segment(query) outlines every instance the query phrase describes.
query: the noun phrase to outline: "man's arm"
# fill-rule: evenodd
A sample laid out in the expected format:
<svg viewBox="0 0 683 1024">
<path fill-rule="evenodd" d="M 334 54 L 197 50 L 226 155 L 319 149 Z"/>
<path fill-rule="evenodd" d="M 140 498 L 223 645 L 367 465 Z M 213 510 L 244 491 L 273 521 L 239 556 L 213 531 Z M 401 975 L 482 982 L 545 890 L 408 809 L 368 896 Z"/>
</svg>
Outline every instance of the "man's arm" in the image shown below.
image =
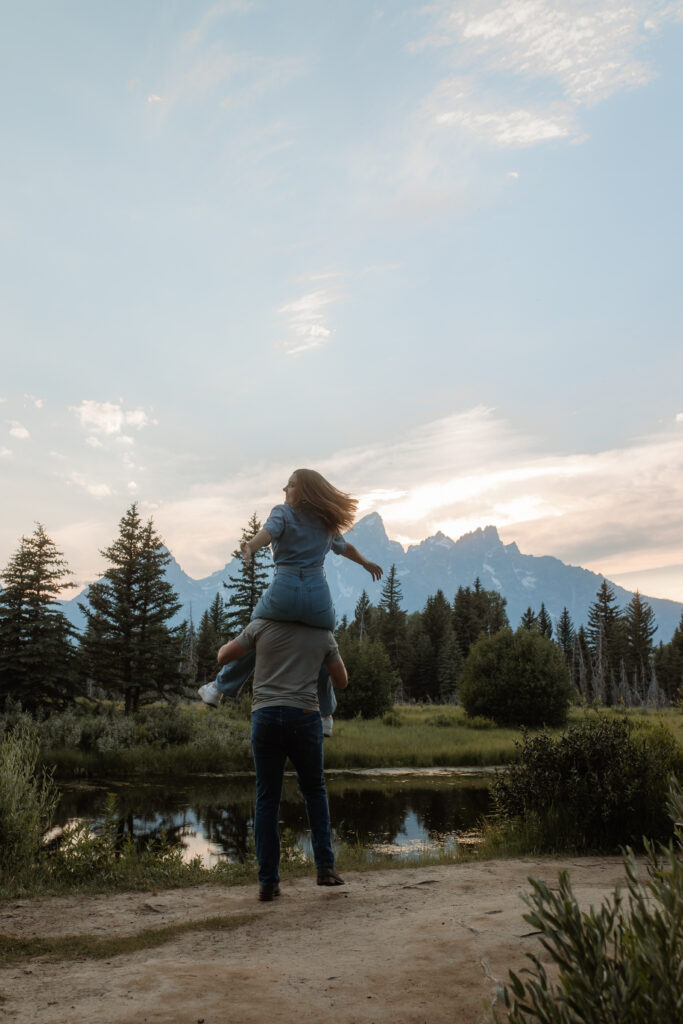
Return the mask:
<svg viewBox="0 0 683 1024">
<path fill-rule="evenodd" d="M 358 550 L 355 546 L 347 541 L 345 550 L 342 555 L 355 563 L 360 565 L 369 572 L 374 580 L 379 580 L 383 574 L 383 569 L 378 565 L 367 560 Z"/>
<path fill-rule="evenodd" d="M 344 689 L 348 686 L 348 675 L 344 663 L 341 658 L 331 663 L 326 665 L 332 682 L 335 688 Z"/>
<path fill-rule="evenodd" d="M 247 652 L 236 640 L 232 640 L 219 649 L 217 660 L 220 667 L 227 665 L 227 664 L 244 656 Z"/>
</svg>

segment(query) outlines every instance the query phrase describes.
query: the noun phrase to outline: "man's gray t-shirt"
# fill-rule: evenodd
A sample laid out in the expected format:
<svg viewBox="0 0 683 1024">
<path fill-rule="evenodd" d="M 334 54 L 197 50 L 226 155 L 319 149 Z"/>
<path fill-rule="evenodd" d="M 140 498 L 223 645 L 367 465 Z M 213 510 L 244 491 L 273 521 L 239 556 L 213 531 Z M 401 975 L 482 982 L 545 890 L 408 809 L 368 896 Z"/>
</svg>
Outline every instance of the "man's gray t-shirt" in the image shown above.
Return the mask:
<svg viewBox="0 0 683 1024">
<path fill-rule="evenodd" d="M 322 663 L 331 664 L 340 659 L 336 641 L 330 631 L 294 622 L 281 622 L 255 618 L 235 640 L 246 651 L 256 648 L 256 660 L 253 687 L 252 711 L 268 706 L 288 706 L 318 711 L 317 680 Z"/>
</svg>

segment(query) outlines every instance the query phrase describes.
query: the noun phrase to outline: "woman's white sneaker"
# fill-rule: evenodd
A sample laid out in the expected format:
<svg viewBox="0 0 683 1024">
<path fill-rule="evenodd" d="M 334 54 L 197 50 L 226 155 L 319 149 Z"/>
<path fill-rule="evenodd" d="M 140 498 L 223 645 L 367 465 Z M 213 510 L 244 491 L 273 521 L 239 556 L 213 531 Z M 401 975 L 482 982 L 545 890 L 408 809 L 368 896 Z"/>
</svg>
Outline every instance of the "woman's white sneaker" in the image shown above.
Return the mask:
<svg viewBox="0 0 683 1024">
<path fill-rule="evenodd" d="M 203 702 L 209 706 L 218 707 L 222 699 L 222 694 L 216 687 L 214 682 L 210 682 L 205 684 L 198 689 L 198 692 Z"/>
</svg>

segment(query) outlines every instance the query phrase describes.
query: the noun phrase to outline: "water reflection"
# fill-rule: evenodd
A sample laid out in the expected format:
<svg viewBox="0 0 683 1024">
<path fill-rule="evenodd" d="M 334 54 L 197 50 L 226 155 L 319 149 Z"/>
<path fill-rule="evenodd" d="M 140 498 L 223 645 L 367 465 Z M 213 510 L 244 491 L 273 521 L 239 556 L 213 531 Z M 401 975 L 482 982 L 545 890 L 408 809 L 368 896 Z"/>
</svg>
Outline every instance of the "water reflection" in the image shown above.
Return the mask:
<svg viewBox="0 0 683 1024">
<path fill-rule="evenodd" d="M 453 849 L 459 842 L 467 841 L 490 805 L 487 777 L 442 769 L 436 772 L 377 773 L 328 773 L 327 780 L 331 817 L 337 842 L 344 842 L 403 857 L 438 848 Z M 235 863 L 245 861 L 252 844 L 255 787 L 253 774 L 242 773 L 226 777 L 195 777 L 178 781 L 173 785 L 114 782 L 64 785 L 55 824 L 77 819 L 98 822 L 108 791 L 116 794 L 119 836 L 130 836 L 139 847 L 145 847 L 165 832 L 170 842 L 182 846 L 184 859 L 200 856 L 207 867 L 223 858 Z M 285 776 L 280 821 L 293 845 L 311 855 L 305 811 L 293 774 Z"/>
</svg>

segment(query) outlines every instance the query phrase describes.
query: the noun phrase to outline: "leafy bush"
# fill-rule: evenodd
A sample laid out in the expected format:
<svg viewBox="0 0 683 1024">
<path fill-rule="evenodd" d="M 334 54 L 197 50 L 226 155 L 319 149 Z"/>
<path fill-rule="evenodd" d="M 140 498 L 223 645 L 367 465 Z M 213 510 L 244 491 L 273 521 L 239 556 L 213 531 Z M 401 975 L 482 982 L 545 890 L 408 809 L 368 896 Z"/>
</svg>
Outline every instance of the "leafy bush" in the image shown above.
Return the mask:
<svg viewBox="0 0 683 1024">
<path fill-rule="evenodd" d="M 83 720 L 81 736 L 79 747 L 86 751 L 96 751 L 100 753 L 111 753 L 132 747 L 136 741 L 136 724 L 134 719 L 112 710 L 104 714 L 92 716 L 86 716 Z"/>
<path fill-rule="evenodd" d="M 472 717 L 467 717 L 461 724 L 465 727 L 471 729 L 484 730 L 496 728 L 496 724 L 493 719 L 484 716 L 476 715 Z"/>
<path fill-rule="evenodd" d="M 428 718 L 427 724 L 434 727 L 439 727 L 443 728 L 448 727 L 454 727 L 460 723 L 456 713 L 440 712 Z"/>
<path fill-rule="evenodd" d="M 627 843 L 640 845 L 643 835 L 653 838 L 668 837 L 672 831 L 667 812 L 667 788 L 669 775 L 676 770 L 680 756 L 674 737 L 661 725 L 637 733 L 628 720 L 597 713 L 555 740 L 546 732 L 534 737 L 524 736 L 519 760 L 498 774 L 491 785 L 497 815 L 505 824 L 522 823 L 534 848 L 550 852 L 572 850 L 613 850 Z"/>
<path fill-rule="evenodd" d="M 337 691 L 338 707 L 335 713 L 339 718 L 352 718 L 358 715 L 366 719 L 380 717 L 391 708 L 394 694 L 400 681 L 393 669 L 385 648 L 380 642 L 366 639 L 361 643 L 356 639 L 342 636 L 339 647 L 348 672 L 349 684 L 347 690 Z"/>
<path fill-rule="evenodd" d="M 559 874 L 559 889 L 553 892 L 543 883 L 531 878 L 532 894 L 524 899 L 531 911 L 523 919 L 541 934 L 541 943 L 557 969 L 557 983 L 553 984 L 538 956 L 527 954 L 533 966 L 524 970 L 526 981 L 511 971 L 509 984 L 502 990 L 507 1024 L 575 1024 L 586 1021 L 598 1024 L 669 1024 L 683 1019 L 683 835 L 679 826 L 676 831 L 676 841 L 657 853 L 651 843 L 647 843 L 647 883 L 638 881 L 636 862 L 630 850 L 624 856 L 628 905 L 618 888 L 600 907 L 581 913 L 566 871 Z M 672 784 L 671 807 L 678 821 L 683 820 L 683 801 L 678 785 Z"/>
<path fill-rule="evenodd" d="M 148 742 L 161 744 L 162 746 L 186 744 L 192 740 L 192 723 L 188 715 L 183 714 L 176 706 L 151 706 L 139 712 L 135 717 L 137 729 L 136 734 L 136 743 Z"/>
<path fill-rule="evenodd" d="M 49 870 L 52 876 L 63 882 L 80 883 L 96 876 L 100 885 L 126 881 L 128 877 L 144 874 L 150 883 L 155 880 L 161 881 L 170 874 L 182 872 L 182 847 L 171 845 L 163 834 L 159 841 L 151 843 L 143 849 L 137 849 L 131 837 L 120 838 L 116 797 L 109 793 L 105 804 L 102 822 L 97 827 L 81 821 L 67 826 L 63 832 L 59 844 L 47 856 Z"/>
<path fill-rule="evenodd" d="M 43 837 L 50 824 L 57 800 L 57 793 L 49 772 L 37 773 L 39 743 L 36 732 L 22 724 L 11 730 L 0 742 L 0 871 L 1 875 L 20 875 L 30 870 L 42 847 Z"/>
<path fill-rule="evenodd" d="M 392 710 L 385 713 L 381 720 L 383 725 L 391 727 L 402 727 L 404 724 L 404 719 L 400 714 Z"/>
<path fill-rule="evenodd" d="M 78 712 L 76 708 L 71 707 L 60 713 L 53 713 L 40 723 L 40 738 L 41 746 L 45 749 L 72 748 L 80 747 L 85 717 L 82 712 Z"/>
<path fill-rule="evenodd" d="M 537 632 L 521 629 L 514 633 L 507 627 L 491 637 L 482 637 L 472 646 L 464 664 L 462 676 L 458 686 L 458 694 L 468 716 L 483 716 L 491 718 L 499 725 L 560 726 L 566 722 L 571 690 L 568 669 L 560 648 L 546 637 Z"/>
</svg>

